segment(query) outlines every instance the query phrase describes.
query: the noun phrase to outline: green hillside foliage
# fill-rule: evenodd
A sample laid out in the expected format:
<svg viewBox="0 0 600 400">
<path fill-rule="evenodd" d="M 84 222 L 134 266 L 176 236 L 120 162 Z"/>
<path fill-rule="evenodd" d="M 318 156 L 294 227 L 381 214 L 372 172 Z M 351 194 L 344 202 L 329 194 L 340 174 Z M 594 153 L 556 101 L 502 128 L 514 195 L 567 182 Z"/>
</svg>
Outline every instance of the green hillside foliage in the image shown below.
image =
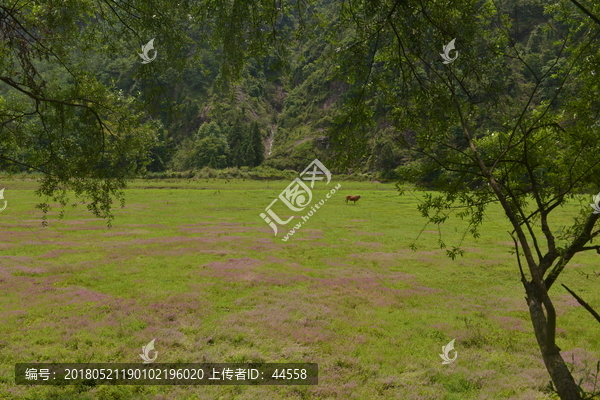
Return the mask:
<svg viewBox="0 0 600 400">
<path fill-rule="evenodd" d="M 235 57 L 236 49 L 246 46 L 235 31 L 252 19 L 242 9 L 230 8 L 232 3 L 215 4 L 213 14 L 232 24 L 205 24 L 197 21 L 211 21 L 210 15 L 184 17 L 179 21 L 177 37 L 182 38 L 175 52 L 170 39 L 158 37 L 154 43 L 158 58 L 144 66 L 137 50 L 150 37 L 133 39 L 124 35 L 122 42 L 97 44 L 103 51 L 97 51 L 92 41 L 88 49 L 65 48 L 90 80 L 90 84 L 105 86 L 118 97 L 140 107 L 138 118 L 145 114 L 143 129 L 153 131 L 144 141 L 151 148 L 136 172 L 181 172 L 205 168 L 254 167 L 262 165 L 281 170 L 301 170 L 315 158 L 322 160 L 337 173 L 374 173 L 380 180 L 394 180 L 404 175 L 399 169 L 418 158 L 404 150 L 413 135 L 409 126 L 398 126 L 399 115 L 410 113 L 411 104 L 402 104 L 400 81 L 403 66 L 394 59 L 395 46 L 390 31 L 382 35 L 377 52 L 363 27 L 341 22 L 344 18 L 368 19 L 380 7 L 387 7 L 385 2 L 373 2 L 372 10 L 359 17 L 343 6 L 353 2 L 316 1 L 308 3 L 302 13 L 291 4 L 284 14 L 271 21 L 273 30 L 270 50 L 255 48 L 249 40 L 245 60 Z M 477 119 L 479 132 L 494 132 L 502 129 L 502 115 L 508 115 L 514 104 L 520 104 L 531 87 L 549 68 L 561 51 L 565 58 L 569 53 L 555 43 L 566 31 L 564 21 L 554 21 L 545 10 L 553 4 L 548 0 L 500 1 L 496 6 L 505 16 L 510 35 L 527 64 L 507 60 L 489 73 L 488 92 L 475 94 L 484 102 L 495 96 L 510 101 L 481 112 Z M 352 169 L 335 167 L 331 129 L 350 131 L 349 135 L 365 145 L 352 163 Z M 73 86 L 65 69 L 49 61 L 40 60 L 37 66 L 49 84 L 60 86 L 67 92 Z M 531 105 L 535 107 L 550 98 L 559 82 L 546 78 Z M 35 146 L 24 148 L 7 140 L 1 146 L 14 160 L 25 159 Z M 0 85 L 0 102 L 19 104 L 19 94 Z M 1 159 L 0 169 L 27 170 L 27 166 Z M 482 57 L 498 49 L 480 47 L 469 50 L 472 56 Z M 434 183 L 433 175 L 418 178 L 427 183 Z M 432 51 L 432 63 L 440 63 L 439 55 Z M 479 43 L 495 43 L 489 37 Z M 466 49 L 460 49 L 461 57 L 467 57 Z M 432 71 L 422 70 L 424 78 Z M 444 43 L 436 43 L 438 52 Z"/>
</svg>

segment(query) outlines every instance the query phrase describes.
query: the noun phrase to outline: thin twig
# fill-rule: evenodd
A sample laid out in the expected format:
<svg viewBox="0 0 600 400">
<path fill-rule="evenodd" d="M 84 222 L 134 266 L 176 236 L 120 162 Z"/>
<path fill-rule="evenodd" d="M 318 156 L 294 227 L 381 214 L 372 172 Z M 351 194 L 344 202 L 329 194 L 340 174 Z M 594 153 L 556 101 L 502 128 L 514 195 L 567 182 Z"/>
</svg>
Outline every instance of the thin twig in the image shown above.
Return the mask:
<svg viewBox="0 0 600 400">
<path fill-rule="evenodd" d="M 580 304 L 589 312 L 593 315 L 596 320 L 600 323 L 600 315 L 588 304 L 581 298 L 571 290 L 565 285 L 561 284 L 578 302 Z"/>
</svg>

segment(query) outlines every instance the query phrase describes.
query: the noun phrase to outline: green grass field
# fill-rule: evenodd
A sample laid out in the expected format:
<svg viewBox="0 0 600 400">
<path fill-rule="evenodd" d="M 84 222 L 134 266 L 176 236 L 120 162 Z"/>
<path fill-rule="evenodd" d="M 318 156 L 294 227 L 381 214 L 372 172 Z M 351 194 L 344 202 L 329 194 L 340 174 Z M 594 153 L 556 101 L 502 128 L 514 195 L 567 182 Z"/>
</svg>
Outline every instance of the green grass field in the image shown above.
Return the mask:
<svg viewBox="0 0 600 400">
<path fill-rule="evenodd" d="M 127 206 L 116 210 L 112 229 L 80 207 L 68 210 L 64 220 L 57 221 L 53 210 L 48 227 L 41 227 L 34 181 L 2 181 L 8 206 L 0 215 L 0 399 L 261 399 L 551 399 L 546 389 L 549 379 L 540 357 L 529 319 L 506 222 L 497 206 L 491 209 L 479 239 L 466 238 L 466 255 L 452 262 L 439 247 L 436 227 L 428 226 L 420 236 L 417 252 L 408 248 L 426 222 L 415 209 L 419 198 L 407 193 L 400 197 L 392 184 L 341 182 L 341 189 L 285 243 L 258 215 L 288 185 L 289 181 L 135 181 L 126 192 Z M 19 362 L 140 362 L 141 347 L 155 337 L 159 363 L 226 362 L 318 362 L 320 383 L 316 386 L 102 386 L 30 387 L 14 385 L 14 365 Z M 558 313 L 558 343 L 566 360 L 574 362 L 577 379 L 600 358 L 600 325 L 557 283 L 551 291 Z M 558 281 L 567 285 L 600 310 L 598 254 L 579 254 Z M 458 244 L 465 224 L 455 218 L 441 228 L 448 245 Z M 454 363 L 442 366 L 441 349 L 453 338 L 458 357 Z M 578 205 L 561 208 L 558 218 L 568 222 Z M 347 194 L 363 196 L 356 205 L 343 203 Z M 326 191 L 316 191 L 315 198 L 324 198 Z"/>
</svg>

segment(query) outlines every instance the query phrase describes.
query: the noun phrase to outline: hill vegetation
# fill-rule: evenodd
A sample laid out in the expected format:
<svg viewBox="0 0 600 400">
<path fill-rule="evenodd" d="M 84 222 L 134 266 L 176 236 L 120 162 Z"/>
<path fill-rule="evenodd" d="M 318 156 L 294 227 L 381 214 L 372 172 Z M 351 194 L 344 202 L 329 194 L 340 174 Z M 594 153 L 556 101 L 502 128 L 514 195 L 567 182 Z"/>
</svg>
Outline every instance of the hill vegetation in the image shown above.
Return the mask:
<svg viewBox="0 0 600 400">
<path fill-rule="evenodd" d="M 147 170 L 153 172 L 198 170 L 202 168 L 251 167 L 262 165 L 282 170 L 301 170 L 315 157 L 333 164 L 329 130 L 336 127 L 341 112 L 357 99 L 372 106 L 371 125 L 350 127 L 360 133 L 367 145 L 359 161 L 351 168 L 333 168 L 337 173 L 370 172 L 382 180 L 398 178 L 397 168 L 415 161 L 419 157 L 407 152 L 406 146 L 414 137 L 414 132 L 393 124 L 391 116 L 392 106 L 387 96 L 370 94 L 368 98 L 362 98 L 359 92 L 364 90 L 360 76 L 348 68 L 347 55 L 339 50 L 356 45 L 355 39 L 360 36 L 359 30 L 339 23 L 342 5 L 331 1 L 319 1 L 307 7 L 306 14 L 312 16 L 310 28 L 281 42 L 279 46 L 242 65 L 236 80 L 226 79 L 223 74 L 224 48 L 211 38 L 220 35 L 225 44 L 232 34 L 192 23 L 180 24 L 181 34 L 193 39 L 186 44 L 183 61 L 166 52 L 172 41 L 157 39 L 154 44 L 158 56 L 153 63 L 142 65 L 137 53 L 114 52 L 110 58 L 99 52 L 83 52 L 79 49 L 70 50 L 83 69 L 98 78 L 98 83 L 107 86 L 123 96 L 144 101 L 144 113 L 158 123 Z M 546 11 L 552 2 L 543 0 L 498 3 L 513 23 L 509 34 L 527 64 L 513 63 L 510 77 L 498 69 L 498 75 L 487 77 L 498 91 L 519 98 L 548 67 L 562 50 L 554 41 L 562 34 L 561 23 L 555 23 Z M 30 150 L 19 146 L 12 148 L 4 143 L 0 169 L 24 171 L 32 168 L 9 161 L 23 159 Z M 38 67 L 48 82 L 69 87 L 71 81 L 61 65 L 41 60 Z M 303 15 L 293 11 L 276 22 L 276 29 L 282 32 L 297 30 Z M 539 95 L 531 102 L 533 106 L 548 100 L 557 81 L 545 80 Z M 391 69 L 381 59 L 374 66 L 381 79 L 393 80 L 399 70 Z M 491 130 L 496 129 L 493 115 L 482 114 L 478 119 Z M 11 99 L 13 88 L 0 85 L 0 95 L 6 102 Z M 355 57 L 365 56 L 364 65 L 369 64 L 369 48 L 355 50 Z M 133 43 L 122 43 L 114 49 L 130 48 Z M 460 36 L 456 39 L 458 54 L 462 53 Z M 441 62 L 439 55 L 433 53 L 432 63 Z M 434 176 L 423 177 L 430 182 Z M 555 31 L 547 29 L 551 23 Z"/>
</svg>

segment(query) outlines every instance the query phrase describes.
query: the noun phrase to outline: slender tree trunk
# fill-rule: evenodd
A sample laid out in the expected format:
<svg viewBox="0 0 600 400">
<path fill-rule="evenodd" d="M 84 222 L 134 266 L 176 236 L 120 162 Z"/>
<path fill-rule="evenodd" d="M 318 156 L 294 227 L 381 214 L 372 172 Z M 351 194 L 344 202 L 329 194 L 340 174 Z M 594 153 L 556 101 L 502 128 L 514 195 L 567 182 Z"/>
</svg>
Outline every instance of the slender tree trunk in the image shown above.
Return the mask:
<svg viewBox="0 0 600 400">
<path fill-rule="evenodd" d="M 556 316 L 553 304 L 546 290 L 551 286 L 543 280 L 544 270 L 540 264 L 535 262 L 531 249 L 516 213 L 500 185 L 496 180 L 492 172 L 483 161 L 469 131 L 468 125 L 458 102 L 454 97 L 463 130 L 464 136 L 468 143 L 479 168 L 487 178 L 489 184 L 505 211 L 506 215 L 515 229 L 532 278 L 529 282 L 522 274 L 523 284 L 527 294 L 526 298 L 537 341 L 547 370 L 551 377 L 552 381 L 561 400 L 582 400 L 577 386 L 570 372 L 560 354 L 560 350 L 555 342 Z M 593 227 L 595 220 L 590 217 L 586 226 Z M 579 240 L 585 240 L 585 236 L 580 235 Z"/>
<path fill-rule="evenodd" d="M 536 337 L 546 368 L 550 375 L 553 383 L 558 394 L 562 400 L 581 400 L 577 386 L 560 353 L 560 349 L 553 342 L 550 346 L 548 342 L 547 320 L 542 307 L 542 301 L 536 293 L 535 285 L 531 282 L 524 283 L 527 294 L 526 298 L 529 308 L 530 314 Z"/>
</svg>

